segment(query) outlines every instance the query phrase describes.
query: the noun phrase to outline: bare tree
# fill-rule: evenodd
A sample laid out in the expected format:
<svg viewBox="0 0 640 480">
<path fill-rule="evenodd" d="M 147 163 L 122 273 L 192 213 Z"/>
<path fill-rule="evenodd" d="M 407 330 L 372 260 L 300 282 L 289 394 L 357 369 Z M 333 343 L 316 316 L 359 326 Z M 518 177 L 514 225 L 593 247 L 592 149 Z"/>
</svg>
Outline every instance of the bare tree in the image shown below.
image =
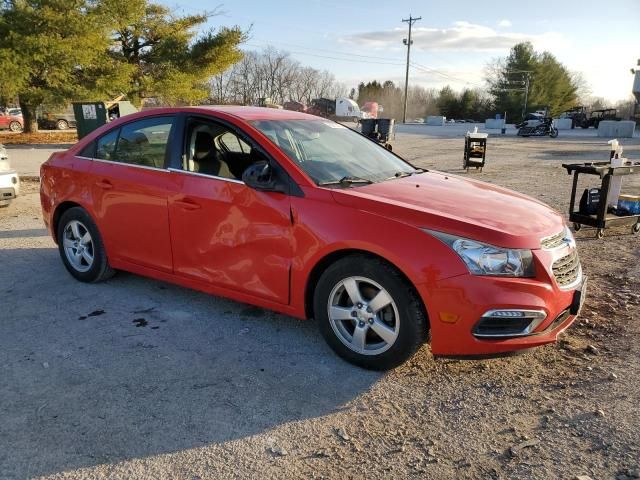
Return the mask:
<svg viewBox="0 0 640 480">
<path fill-rule="evenodd" d="M 345 96 L 349 93 L 346 85 L 338 83 L 330 72 L 303 66 L 298 62 L 292 59 L 287 52 L 277 50 L 273 48 L 268 48 L 260 52 L 246 52 L 242 60 L 224 73 L 217 75 L 210 80 L 211 99 L 212 103 L 249 105 L 256 104 L 263 98 L 269 98 L 271 102 L 282 104 L 287 101 L 292 100 L 304 103 L 310 103 L 312 99 L 320 97 L 334 97 Z"/>
</svg>

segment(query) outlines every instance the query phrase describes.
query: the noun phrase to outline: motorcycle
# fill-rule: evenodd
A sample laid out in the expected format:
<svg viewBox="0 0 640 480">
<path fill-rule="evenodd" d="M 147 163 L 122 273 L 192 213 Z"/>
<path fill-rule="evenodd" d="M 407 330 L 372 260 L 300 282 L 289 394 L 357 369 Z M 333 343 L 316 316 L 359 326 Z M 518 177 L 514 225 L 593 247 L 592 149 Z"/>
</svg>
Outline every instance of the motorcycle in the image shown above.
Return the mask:
<svg viewBox="0 0 640 480">
<path fill-rule="evenodd" d="M 549 136 L 555 139 L 558 135 L 558 129 L 553 124 L 553 119 L 548 117 L 542 119 L 537 125 L 530 125 L 528 120 L 515 125 L 518 128 L 517 135 L 522 137 L 537 136 Z"/>
</svg>

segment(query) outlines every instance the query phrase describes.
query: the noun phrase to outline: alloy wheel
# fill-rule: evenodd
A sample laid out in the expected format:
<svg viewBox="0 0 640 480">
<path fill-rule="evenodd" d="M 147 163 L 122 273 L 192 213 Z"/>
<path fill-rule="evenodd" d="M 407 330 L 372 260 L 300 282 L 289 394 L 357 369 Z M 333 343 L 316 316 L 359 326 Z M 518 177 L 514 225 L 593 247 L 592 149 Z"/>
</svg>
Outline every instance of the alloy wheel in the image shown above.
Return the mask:
<svg viewBox="0 0 640 480">
<path fill-rule="evenodd" d="M 376 282 L 365 277 L 348 277 L 337 283 L 329 296 L 328 307 L 328 315 L 332 329 L 340 341 L 354 352 L 364 355 L 378 355 L 386 351 L 393 346 L 398 336 L 400 325 L 400 319 L 395 301 L 386 289 Z"/>
<path fill-rule="evenodd" d="M 65 254 L 67 259 L 73 268 L 79 272 L 86 272 L 93 266 L 95 249 L 92 237 L 86 226 L 78 220 L 72 220 L 65 227 L 62 240 Z"/>
</svg>

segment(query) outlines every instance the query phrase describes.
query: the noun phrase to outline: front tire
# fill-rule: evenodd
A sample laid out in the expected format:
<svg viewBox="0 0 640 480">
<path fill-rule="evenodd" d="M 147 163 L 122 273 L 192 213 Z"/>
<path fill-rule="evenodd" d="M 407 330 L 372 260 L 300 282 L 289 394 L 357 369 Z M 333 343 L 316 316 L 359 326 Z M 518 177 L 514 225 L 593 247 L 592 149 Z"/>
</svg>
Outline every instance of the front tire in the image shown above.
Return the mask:
<svg viewBox="0 0 640 480">
<path fill-rule="evenodd" d="M 558 137 L 558 133 L 559 133 L 557 128 L 552 128 L 550 131 L 549 135 L 551 138 L 555 138 Z"/>
<path fill-rule="evenodd" d="M 56 129 L 59 130 L 65 130 L 69 129 L 69 125 L 67 121 L 61 119 L 56 122 Z"/>
<path fill-rule="evenodd" d="M 15 132 L 18 133 L 23 131 L 23 127 L 20 123 L 16 121 L 12 121 L 9 125 L 9 129 L 11 132 Z"/>
<path fill-rule="evenodd" d="M 320 278 L 314 293 L 314 312 L 321 333 L 331 348 L 345 360 L 367 369 L 385 370 L 397 367 L 411 357 L 427 339 L 428 323 L 424 309 L 412 285 L 392 266 L 382 260 L 364 255 L 352 255 L 339 260 L 327 268 Z"/>
<path fill-rule="evenodd" d="M 80 207 L 74 207 L 64 212 L 58 223 L 56 235 L 57 237 L 60 256 L 68 272 L 79 281 L 90 283 L 99 282 L 110 278 L 115 272 L 109 265 L 101 236 L 95 223 L 86 211 Z"/>
</svg>

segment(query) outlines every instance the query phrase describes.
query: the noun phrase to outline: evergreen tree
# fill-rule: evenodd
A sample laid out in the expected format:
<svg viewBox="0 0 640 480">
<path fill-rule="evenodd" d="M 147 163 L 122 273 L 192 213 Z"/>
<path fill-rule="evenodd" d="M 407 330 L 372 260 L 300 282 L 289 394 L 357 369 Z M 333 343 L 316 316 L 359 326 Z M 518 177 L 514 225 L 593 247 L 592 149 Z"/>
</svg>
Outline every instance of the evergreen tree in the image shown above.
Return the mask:
<svg viewBox="0 0 640 480">
<path fill-rule="evenodd" d="M 490 91 L 494 99 L 495 108 L 499 112 L 507 112 L 508 118 L 517 119 L 522 117 L 525 98 L 525 90 L 527 79 L 529 83 L 527 103 L 527 112 L 537 110 L 548 109 L 550 115 L 556 115 L 574 106 L 577 101 L 578 86 L 569 71 L 549 52 L 537 53 L 529 41 L 515 45 L 506 59 L 497 61 L 491 68 L 487 80 L 490 85 Z"/>
<path fill-rule="evenodd" d="M 449 118 L 462 118 L 460 104 L 457 94 L 447 85 L 440 90 L 439 96 L 437 104 L 440 111 L 441 115 L 445 116 Z"/>
<path fill-rule="evenodd" d="M 109 45 L 108 30 L 101 24 L 94 2 L 82 0 L 5 0 L 0 5 L 0 66 L 0 98 L 18 98 L 27 132 L 37 131 L 36 108 L 43 103 L 62 106 L 68 100 L 85 94 L 88 89 L 104 87 L 108 83 L 117 83 L 118 75 L 105 53 Z M 104 75 L 104 80 L 96 80 L 95 74 Z"/>
<path fill-rule="evenodd" d="M 207 22 L 210 16 L 206 13 L 181 17 L 174 16 L 168 7 L 142 0 L 101 0 L 100 11 L 108 23 L 113 26 L 112 35 L 114 46 L 110 51 L 112 58 L 128 68 L 129 76 L 129 87 L 126 92 L 129 99 L 135 104 L 141 104 L 146 98 L 154 97 L 167 104 L 193 104 L 207 98 L 210 92 L 208 82 L 211 77 L 224 71 L 243 57 L 238 45 L 247 37 L 238 27 L 229 28 L 223 27 L 216 31 L 210 30 L 197 37 L 197 29 Z"/>
</svg>

